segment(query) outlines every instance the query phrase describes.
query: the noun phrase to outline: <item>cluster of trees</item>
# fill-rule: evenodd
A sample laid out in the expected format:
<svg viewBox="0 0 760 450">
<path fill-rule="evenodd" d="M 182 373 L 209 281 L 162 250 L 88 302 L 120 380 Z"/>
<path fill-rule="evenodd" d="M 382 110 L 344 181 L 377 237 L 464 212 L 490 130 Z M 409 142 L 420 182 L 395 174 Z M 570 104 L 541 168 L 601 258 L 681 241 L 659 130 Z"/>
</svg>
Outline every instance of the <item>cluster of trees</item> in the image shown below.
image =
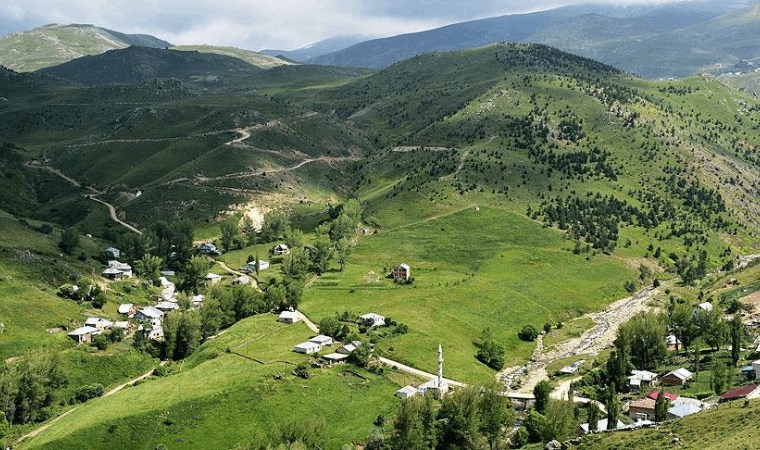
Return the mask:
<svg viewBox="0 0 760 450">
<path fill-rule="evenodd" d="M 500 370 L 504 367 L 505 359 L 505 348 L 494 340 L 490 327 L 483 330 L 481 337 L 481 344 L 476 355 L 477 359 L 495 370 Z"/>
<path fill-rule="evenodd" d="M 574 176 L 581 177 L 588 174 L 606 177 L 612 181 L 617 180 L 617 173 L 609 161 L 611 158 L 611 152 L 602 150 L 595 146 L 589 151 L 581 150 L 570 152 L 557 153 L 549 146 L 534 146 L 529 150 L 529 154 L 535 161 L 545 164 L 569 178 Z"/>
<path fill-rule="evenodd" d="M 106 293 L 102 291 L 99 286 L 95 284 L 90 280 L 86 278 L 80 278 L 77 285 L 67 284 L 61 285 L 58 289 L 57 296 L 73 300 L 77 302 L 91 302 L 92 306 L 96 308 L 100 308 L 106 303 L 107 299 Z"/>
<path fill-rule="evenodd" d="M 182 270 L 184 265 L 193 254 L 193 224 L 188 220 L 181 220 L 168 223 L 164 221 L 158 221 L 154 223 L 141 235 L 133 233 L 119 235 L 117 244 L 121 251 L 133 261 L 142 260 L 146 254 L 157 256 L 173 270 Z"/>
<path fill-rule="evenodd" d="M 54 390 L 67 384 L 67 380 L 59 359 L 58 354 L 52 352 L 36 351 L 27 354 L 19 361 L 3 365 L 0 369 L 0 410 L 10 425 L 46 420 L 48 418 L 47 409 L 54 402 L 53 394 Z"/>
<path fill-rule="evenodd" d="M 389 437 L 378 435 L 372 437 L 365 448 L 370 449 L 394 449 L 414 450 L 479 448 L 486 446 L 491 449 L 504 448 L 509 442 L 508 435 L 515 421 L 515 414 L 507 397 L 503 396 L 498 385 L 492 385 L 484 388 L 471 387 L 455 391 L 442 399 L 440 408 L 436 407 L 434 399 L 429 395 L 422 397 L 413 397 L 402 402 L 393 421 L 393 430 Z"/>
</svg>

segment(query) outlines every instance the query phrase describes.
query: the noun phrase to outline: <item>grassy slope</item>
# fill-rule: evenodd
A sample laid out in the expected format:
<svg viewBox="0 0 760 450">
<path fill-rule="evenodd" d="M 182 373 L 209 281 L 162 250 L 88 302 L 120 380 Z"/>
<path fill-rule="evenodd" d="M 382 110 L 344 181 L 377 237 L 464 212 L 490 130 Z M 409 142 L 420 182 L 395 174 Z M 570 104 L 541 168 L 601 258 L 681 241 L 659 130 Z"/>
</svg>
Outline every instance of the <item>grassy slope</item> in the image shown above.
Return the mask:
<svg viewBox="0 0 760 450">
<path fill-rule="evenodd" d="M 244 320 L 233 327 L 221 337 L 204 345 L 200 351 L 178 368 L 178 372 L 168 377 L 152 380 L 113 396 L 92 401 L 53 425 L 41 435 L 24 444 L 21 448 L 71 448 L 86 440 L 92 448 L 152 448 L 161 443 L 174 448 L 229 448 L 258 434 L 263 434 L 282 424 L 309 417 L 324 421 L 324 433 L 328 448 L 338 448 L 342 443 L 365 439 L 377 414 L 388 414 L 394 409 L 397 401 L 392 395 L 397 385 L 383 378 L 361 371 L 366 381 L 344 371 L 350 367 L 311 371 L 314 376 L 307 381 L 291 376 L 292 364 L 306 361 L 307 357 L 291 352 L 292 346 L 310 336 L 309 330 L 302 324 L 288 326 L 277 323 L 273 315 L 265 315 Z M 230 347 L 234 352 L 270 363 L 265 366 L 239 355 L 223 352 Z M 274 374 L 283 374 L 283 380 L 273 378 Z"/>
<path fill-rule="evenodd" d="M 496 339 L 506 345 L 508 364 L 526 361 L 534 345 L 519 341 L 515 333 L 526 323 L 540 328 L 547 320 L 564 320 L 583 313 L 603 308 L 606 303 L 625 296 L 622 281 L 634 275 L 624 264 L 610 257 L 600 257 L 587 261 L 566 251 L 568 244 L 559 232 L 543 228 L 537 223 L 500 209 L 481 207 L 479 212 L 472 208 L 435 220 L 390 230 L 362 239 L 354 251 L 344 272 L 329 273 L 320 278 L 306 293 L 301 308 L 310 317 L 318 319 L 346 310 L 359 314 L 375 312 L 389 316 L 411 327 L 408 334 L 381 343 L 379 348 L 385 355 L 431 372 L 435 371 L 435 348 L 440 341 L 446 351 L 446 376 L 469 382 L 488 382 L 494 372 L 475 360 L 476 346 L 483 328 L 490 327 Z M 411 265 L 415 282 L 413 286 L 398 286 L 385 278 L 377 284 L 367 284 L 363 278 L 370 270 L 385 276 L 393 265 L 404 261 Z"/>
<path fill-rule="evenodd" d="M 224 47 L 204 45 L 183 45 L 171 47 L 172 49 L 182 51 L 193 51 L 219 54 L 227 56 L 239 58 L 257 67 L 264 68 L 268 68 L 277 67 L 283 65 L 289 65 L 290 63 L 279 58 L 262 54 L 257 52 L 231 47 Z"/>
<path fill-rule="evenodd" d="M 578 449 L 619 449 L 654 450 L 675 448 L 682 449 L 744 449 L 757 448 L 760 444 L 760 430 L 755 425 L 757 415 L 760 410 L 760 401 L 755 400 L 747 407 L 743 407 L 743 401 L 722 405 L 718 408 L 696 414 L 675 422 L 670 422 L 656 429 L 648 429 L 629 432 L 608 434 L 586 437 Z M 680 445 L 674 445 L 673 440 L 676 436 L 681 440 Z"/>
</svg>

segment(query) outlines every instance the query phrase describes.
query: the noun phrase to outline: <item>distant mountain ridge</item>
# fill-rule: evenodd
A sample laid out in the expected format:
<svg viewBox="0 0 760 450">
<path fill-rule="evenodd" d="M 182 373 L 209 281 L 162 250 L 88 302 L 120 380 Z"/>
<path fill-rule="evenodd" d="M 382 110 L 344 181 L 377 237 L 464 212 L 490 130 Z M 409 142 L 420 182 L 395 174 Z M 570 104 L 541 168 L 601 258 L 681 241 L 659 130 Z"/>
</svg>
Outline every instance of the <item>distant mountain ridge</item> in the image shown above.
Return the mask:
<svg viewBox="0 0 760 450">
<path fill-rule="evenodd" d="M 293 61 L 304 63 L 322 55 L 338 51 L 367 40 L 366 38 L 358 35 L 352 36 L 338 36 L 322 40 L 294 50 L 288 50 L 266 49 L 260 51 L 259 53 L 276 57 L 281 56 Z"/>
<path fill-rule="evenodd" d="M 150 35 L 142 34 L 128 34 L 87 24 L 75 24 L 65 25 L 51 24 L 31 30 L 0 36 L 0 64 L 16 71 L 27 72 L 61 64 L 83 56 L 100 54 L 110 50 L 135 46 L 158 48 L 171 47 L 171 43 Z"/>
<path fill-rule="evenodd" d="M 720 2 L 682 2 L 662 5 L 633 7 L 586 5 L 565 7 L 533 13 L 503 16 L 459 23 L 431 30 L 363 42 L 339 51 L 313 58 L 311 62 L 318 64 L 364 67 L 379 69 L 408 58 L 424 53 L 474 48 L 496 42 L 531 42 L 548 44 L 569 52 L 598 60 L 649 78 L 688 76 L 696 72 L 722 70 L 744 59 L 753 59 L 760 55 L 760 24 L 757 12 L 759 5 L 749 6 L 746 1 Z"/>
</svg>

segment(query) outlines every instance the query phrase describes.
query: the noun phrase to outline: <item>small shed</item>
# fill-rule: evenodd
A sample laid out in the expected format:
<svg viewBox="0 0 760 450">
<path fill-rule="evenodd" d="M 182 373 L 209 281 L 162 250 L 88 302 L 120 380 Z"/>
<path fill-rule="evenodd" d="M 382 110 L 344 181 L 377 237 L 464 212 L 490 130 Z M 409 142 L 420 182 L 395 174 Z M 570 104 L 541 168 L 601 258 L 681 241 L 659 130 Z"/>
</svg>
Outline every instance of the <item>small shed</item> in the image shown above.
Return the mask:
<svg viewBox="0 0 760 450">
<path fill-rule="evenodd" d="M 113 322 L 109 320 L 101 318 L 95 317 L 89 317 L 85 322 L 85 326 L 92 327 L 102 331 L 109 329 L 113 326 Z"/>
<path fill-rule="evenodd" d="M 312 354 L 317 352 L 321 350 L 322 346 L 316 343 L 310 341 L 306 341 L 301 343 L 294 346 L 294 351 L 297 353 L 308 354 Z"/>
<path fill-rule="evenodd" d="M 300 321 L 301 319 L 300 315 L 294 311 L 282 311 L 278 318 L 279 321 L 285 323 L 292 324 Z"/>
<path fill-rule="evenodd" d="M 121 251 L 118 249 L 114 247 L 108 247 L 104 252 L 107 258 L 112 259 L 119 259 L 121 256 Z"/>
<path fill-rule="evenodd" d="M 337 352 L 342 354 L 349 355 L 355 351 L 358 347 L 362 345 L 361 341 L 356 340 L 344 345 L 337 349 Z"/>
<path fill-rule="evenodd" d="M 322 356 L 322 358 L 326 360 L 330 365 L 345 362 L 345 361 L 348 357 L 349 356 L 344 354 L 338 353 L 332 353 Z"/>
<path fill-rule="evenodd" d="M 246 275 L 242 275 L 232 280 L 231 284 L 234 285 L 245 285 L 250 284 L 251 280 L 249 279 L 251 278 Z"/>
<path fill-rule="evenodd" d="M 599 419 L 595 430 L 590 430 L 589 423 L 584 423 L 579 426 L 579 435 L 603 432 L 607 431 L 608 419 Z M 622 421 L 618 419 L 615 429 L 623 429 L 626 425 Z"/>
<path fill-rule="evenodd" d="M 172 311 L 177 310 L 180 308 L 178 304 L 173 302 L 163 301 L 158 303 L 157 302 L 156 309 L 157 309 L 166 313 Z"/>
<path fill-rule="evenodd" d="M 395 396 L 398 398 L 403 399 L 407 399 L 417 395 L 417 389 L 412 386 L 405 386 L 400 389 L 396 391 Z"/>
<path fill-rule="evenodd" d="M 218 249 L 214 244 L 210 243 L 205 243 L 198 247 L 198 252 L 202 254 L 209 255 L 219 255 L 220 253 Z"/>
<path fill-rule="evenodd" d="M 703 409 L 696 405 L 689 403 L 682 403 L 668 409 L 667 414 L 667 419 L 678 419 L 694 414 L 703 410 Z"/>
<path fill-rule="evenodd" d="M 643 387 L 647 387 L 656 386 L 658 383 L 658 378 L 657 374 L 649 371 L 643 370 L 632 370 L 631 375 L 628 377 L 629 381 L 629 387 L 632 392 L 638 392 Z"/>
</svg>

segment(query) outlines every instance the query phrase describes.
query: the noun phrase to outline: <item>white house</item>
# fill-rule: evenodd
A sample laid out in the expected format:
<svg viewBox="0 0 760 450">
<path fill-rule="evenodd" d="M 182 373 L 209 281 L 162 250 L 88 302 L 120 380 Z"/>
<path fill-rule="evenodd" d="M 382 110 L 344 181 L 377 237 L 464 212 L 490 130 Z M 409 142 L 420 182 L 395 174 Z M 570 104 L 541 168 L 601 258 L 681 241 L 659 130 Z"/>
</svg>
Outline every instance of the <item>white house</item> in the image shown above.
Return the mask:
<svg viewBox="0 0 760 450">
<path fill-rule="evenodd" d="M 219 275 L 214 273 L 208 273 L 204 278 L 205 280 L 211 284 L 216 284 L 220 282 L 222 278 L 223 277 Z"/>
<path fill-rule="evenodd" d="M 256 269 L 256 265 L 255 260 L 247 263 L 239 269 L 243 272 L 251 273 L 255 273 Z M 259 260 L 259 271 L 267 270 L 270 266 L 270 262 L 263 260 Z"/>
<path fill-rule="evenodd" d="M 121 329 L 125 331 L 125 332 L 129 330 L 131 327 L 131 325 L 129 321 L 118 321 L 113 324 L 113 328 L 116 329 Z"/>
<path fill-rule="evenodd" d="M 149 321 L 153 324 L 156 325 L 160 324 L 163 319 L 165 315 L 164 312 L 154 307 L 145 307 L 138 311 L 133 317 L 137 320 L 145 320 Z"/>
<path fill-rule="evenodd" d="M 85 326 L 92 327 L 102 331 L 109 329 L 113 326 L 113 322 L 106 319 L 95 317 L 89 317 L 85 322 Z"/>
<path fill-rule="evenodd" d="M 394 267 L 392 273 L 394 280 L 401 280 L 408 281 L 411 277 L 411 269 L 409 265 L 405 263 L 401 263 Z"/>
<path fill-rule="evenodd" d="M 695 315 L 701 311 L 704 311 L 708 313 L 713 312 L 714 308 L 713 304 L 709 302 L 705 302 L 697 305 L 693 307 L 693 314 Z"/>
<path fill-rule="evenodd" d="M 156 306 L 156 309 L 160 310 L 166 313 L 174 310 L 178 310 L 179 309 L 179 305 L 178 304 L 173 302 L 164 301 L 162 302 L 158 302 Z"/>
<path fill-rule="evenodd" d="M 106 270 L 111 269 L 111 270 L 121 272 L 123 278 L 131 278 L 133 274 L 132 271 L 132 267 L 128 264 L 120 262 L 116 260 L 108 260 L 108 267 Z"/>
<path fill-rule="evenodd" d="M 345 344 L 335 351 L 339 353 L 346 354 L 344 355 L 349 355 L 355 351 L 362 343 L 363 342 L 356 340 L 358 341 L 353 341 L 347 344 Z"/>
<path fill-rule="evenodd" d="M 191 297 L 190 299 L 193 305 L 193 306 L 198 307 L 202 305 L 205 299 L 205 295 L 199 294 Z"/>
<path fill-rule="evenodd" d="M 602 432 L 607 431 L 608 419 L 600 419 L 598 420 L 596 429 L 590 431 L 589 428 L 590 428 L 589 423 L 584 423 L 580 425 L 580 429 L 583 434 Z M 618 420 L 616 425 L 616 429 L 620 429 L 625 428 L 625 424 L 622 421 Z"/>
<path fill-rule="evenodd" d="M 403 399 L 407 399 L 412 397 L 416 395 L 417 393 L 417 389 L 411 386 L 405 386 L 400 389 L 396 391 L 395 396 L 398 398 Z"/>
<path fill-rule="evenodd" d="M 251 278 L 246 275 L 242 275 L 232 280 L 231 284 L 234 285 L 245 285 L 250 284 L 251 280 L 249 279 Z"/>
<path fill-rule="evenodd" d="M 643 370 L 632 370 L 631 375 L 628 377 L 630 390 L 633 392 L 638 392 L 642 386 L 652 386 L 656 385 L 657 381 L 657 374 L 649 371 Z"/>
<path fill-rule="evenodd" d="M 331 354 L 323 355 L 322 358 L 326 360 L 327 360 L 330 365 L 344 362 L 348 357 L 349 356 L 344 354 L 338 353 L 329 353 Z"/>
<path fill-rule="evenodd" d="M 293 311 L 282 311 L 277 319 L 281 322 L 291 324 L 295 323 L 301 320 L 300 316 L 297 312 Z"/>
<path fill-rule="evenodd" d="M 145 339 L 154 340 L 159 340 L 164 338 L 164 331 L 161 325 L 155 325 L 145 328 L 141 324 L 137 331 L 137 332 L 142 334 Z"/>
<path fill-rule="evenodd" d="M 290 251 L 289 247 L 285 244 L 278 244 L 273 250 L 273 254 L 277 256 L 282 256 L 287 255 L 291 252 Z"/>
<path fill-rule="evenodd" d="M 119 314 L 128 316 L 129 317 L 133 316 L 136 311 L 137 311 L 134 305 L 132 304 L 120 304 L 120 305 L 117 310 Z"/>
<path fill-rule="evenodd" d="M 367 326 L 371 328 L 385 325 L 385 317 L 381 315 L 373 313 L 370 313 L 359 316 L 358 323 Z"/>
<path fill-rule="evenodd" d="M 93 327 L 87 326 L 83 326 L 72 331 L 68 333 L 68 336 L 75 340 L 80 344 L 84 343 L 88 343 L 92 341 L 93 336 L 100 334 L 102 332 L 98 329 Z"/>
<path fill-rule="evenodd" d="M 316 343 L 309 341 L 304 342 L 294 346 L 294 351 L 298 353 L 307 354 L 312 354 L 317 352 L 321 350 L 322 346 Z"/>
<path fill-rule="evenodd" d="M 318 335 L 309 339 L 309 341 L 318 344 L 323 347 L 328 346 L 333 344 L 333 338 L 329 336 L 323 335 Z"/>
</svg>

